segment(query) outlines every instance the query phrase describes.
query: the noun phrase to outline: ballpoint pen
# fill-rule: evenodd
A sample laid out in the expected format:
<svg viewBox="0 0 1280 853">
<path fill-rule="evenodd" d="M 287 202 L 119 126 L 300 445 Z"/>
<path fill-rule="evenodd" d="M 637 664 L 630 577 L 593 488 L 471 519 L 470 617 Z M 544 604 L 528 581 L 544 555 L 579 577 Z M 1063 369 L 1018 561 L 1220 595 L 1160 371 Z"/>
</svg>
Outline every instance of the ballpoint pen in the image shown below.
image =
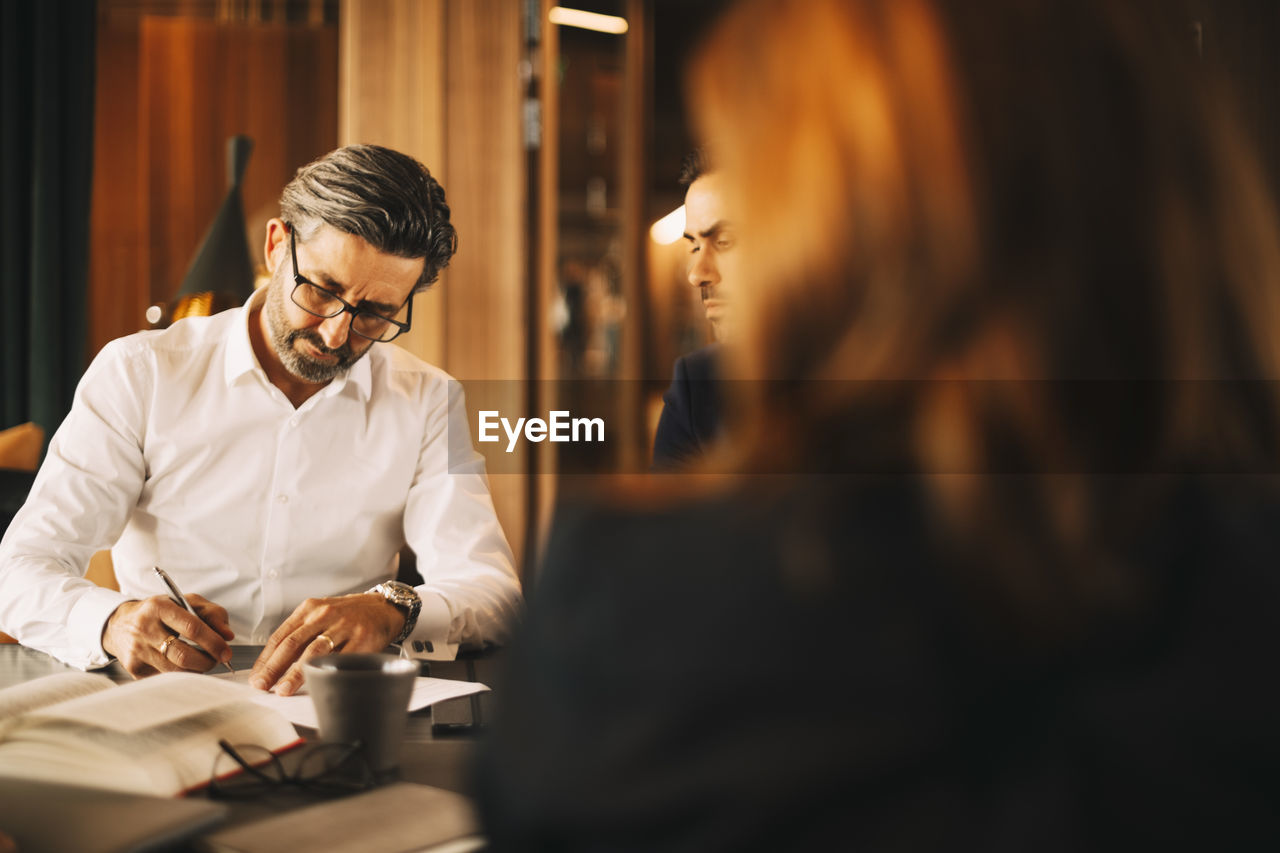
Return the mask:
<svg viewBox="0 0 1280 853">
<path fill-rule="evenodd" d="M 167 587 L 172 600 L 197 619 L 203 622 L 201 618 L 191 606 L 173 580 L 164 570 L 157 566 L 153 566 L 153 570 L 160 578 Z M 228 662 L 222 662 L 229 672 L 235 672 Z M 199 649 L 207 654 L 207 650 Z M 200 648 L 197 644 L 196 648 Z"/>
</svg>

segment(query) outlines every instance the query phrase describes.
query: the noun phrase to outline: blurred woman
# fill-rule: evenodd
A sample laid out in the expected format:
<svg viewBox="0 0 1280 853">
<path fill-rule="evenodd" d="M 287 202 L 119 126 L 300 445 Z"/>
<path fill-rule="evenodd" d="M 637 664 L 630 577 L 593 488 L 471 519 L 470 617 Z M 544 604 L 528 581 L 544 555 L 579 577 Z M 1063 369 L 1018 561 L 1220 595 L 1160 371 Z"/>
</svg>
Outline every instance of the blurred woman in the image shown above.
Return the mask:
<svg viewBox="0 0 1280 853">
<path fill-rule="evenodd" d="M 747 280 L 740 283 L 740 334 L 727 350 L 737 425 L 699 500 L 625 500 L 561 510 L 501 696 L 503 715 L 484 753 L 479 779 L 486 822 L 498 849 L 1073 849 L 1224 848 L 1280 842 L 1280 703 L 1270 673 L 1280 647 L 1280 503 L 1275 480 L 1280 424 L 1280 258 L 1276 214 L 1257 161 L 1230 110 L 1231 95 L 1202 63 L 1175 3 L 1104 0 L 810 0 L 756 0 L 739 5 L 718 26 L 691 69 L 689 94 L 730 193 Z"/>
</svg>

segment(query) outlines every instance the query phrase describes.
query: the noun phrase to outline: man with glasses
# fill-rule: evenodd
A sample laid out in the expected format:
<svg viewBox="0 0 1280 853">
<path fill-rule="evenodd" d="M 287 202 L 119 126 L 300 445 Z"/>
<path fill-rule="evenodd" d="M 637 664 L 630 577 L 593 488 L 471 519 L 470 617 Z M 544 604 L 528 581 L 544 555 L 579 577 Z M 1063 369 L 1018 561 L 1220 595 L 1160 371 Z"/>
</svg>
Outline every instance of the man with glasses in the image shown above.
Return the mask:
<svg viewBox="0 0 1280 853">
<path fill-rule="evenodd" d="M 376 651 L 391 643 L 433 652 L 503 640 L 522 603 L 512 556 L 493 509 L 482 460 L 471 444 L 461 390 L 447 375 L 388 342 L 412 327 L 412 295 L 431 284 L 456 251 L 456 238 L 443 190 L 421 163 L 378 146 L 349 146 L 302 168 L 281 195 L 281 216 L 266 225 L 265 258 L 271 281 L 241 308 L 116 340 L 95 359 L 78 388 L 73 409 L 53 440 L 30 496 L 0 545 L 0 629 L 83 669 L 106 665 L 114 656 L 134 675 L 181 669 L 205 670 L 230 657 L 229 640 L 265 645 L 249 683 L 287 694 L 301 686 L 300 662 L 319 653 Z M 91 553 L 110 545 L 120 592 L 95 587 L 82 577 Z M 399 551 L 408 544 L 426 581 L 417 588 L 394 582 Z M 187 594 L 195 616 L 163 595 L 151 567 L 162 567 Z"/>
</svg>

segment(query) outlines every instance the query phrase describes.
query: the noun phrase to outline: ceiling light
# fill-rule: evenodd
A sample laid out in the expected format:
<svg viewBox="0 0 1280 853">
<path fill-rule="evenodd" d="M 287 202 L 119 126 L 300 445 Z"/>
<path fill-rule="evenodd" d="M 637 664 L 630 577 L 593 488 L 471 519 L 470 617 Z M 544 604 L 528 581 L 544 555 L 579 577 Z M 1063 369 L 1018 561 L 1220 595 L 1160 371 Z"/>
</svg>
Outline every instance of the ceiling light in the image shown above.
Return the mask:
<svg viewBox="0 0 1280 853">
<path fill-rule="evenodd" d="M 685 207 L 682 205 L 657 221 L 651 226 L 650 231 L 651 238 L 660 245 L 667 245 L 677 241 L 683 236 L 685 225 Z"/>
<path fill-rule="evenodd" d="M 628 31 L 628 23 L 625 18 L 594 13 L 580 10 L 556 6 L 549 10 L 548 19 L 551 23 L 563 26 L 569 26 L 613 34 L 622 34 Z"/>
</svg>

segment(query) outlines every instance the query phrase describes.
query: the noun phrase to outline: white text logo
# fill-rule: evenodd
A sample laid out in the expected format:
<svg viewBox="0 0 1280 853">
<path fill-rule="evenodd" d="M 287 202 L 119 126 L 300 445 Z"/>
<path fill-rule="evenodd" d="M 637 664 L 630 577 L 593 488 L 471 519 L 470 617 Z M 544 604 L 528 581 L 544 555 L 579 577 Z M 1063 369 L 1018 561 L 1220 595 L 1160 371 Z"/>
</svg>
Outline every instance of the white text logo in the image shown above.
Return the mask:
<svg viewBox="0 0 1280 853">
<path fill-rule="evenodd" d="M 554 442 L 604 442 L 604 420 L 600 418 L 572 418 L 570 412 L 562 410 L 551 411 L 547 420 L 539 418 L 518 418 L 514 424 L 495 410 L 479 411 L 478 441 L 489 443 L 501 441 L 497 431 L 500 424 L 508 439 L 506 452 L 511 453 L 522 433 L 527 441 L 538 443 L 547 440 Z"/>
</svg>

